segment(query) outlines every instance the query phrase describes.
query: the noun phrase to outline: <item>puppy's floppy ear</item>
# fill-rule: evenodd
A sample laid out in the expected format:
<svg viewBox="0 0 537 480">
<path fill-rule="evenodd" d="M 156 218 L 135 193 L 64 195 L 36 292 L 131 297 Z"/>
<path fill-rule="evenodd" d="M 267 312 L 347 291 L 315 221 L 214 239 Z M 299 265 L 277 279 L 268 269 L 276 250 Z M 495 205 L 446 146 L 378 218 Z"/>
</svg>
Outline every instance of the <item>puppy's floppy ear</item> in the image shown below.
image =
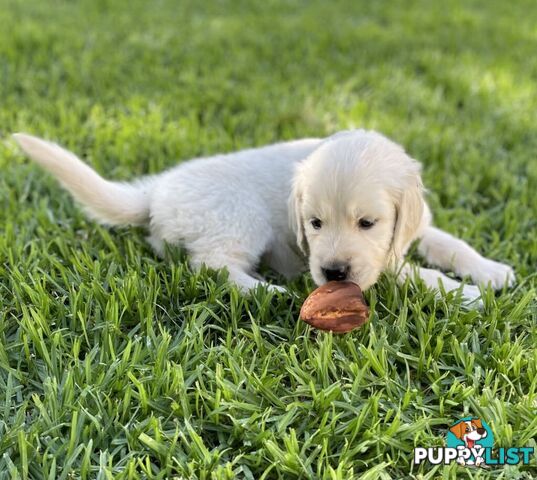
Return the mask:
<svg viewBox="0 0 537 480">
<path fill-rule="evenodd" d="M 462 421 L 454 425 L 449 429 L 458 439 L 462 439 L 463 436 L 465 431 L 466 425 L 464 421 Z"/>
<path fill-rule="evenodd" d="M 415 173 L 411 175 L 406 187 L 399 193 L 395 202 L 396 216 L 392 242 L 392 251 L 396 261 L 401 260 L 405 254 L 411 242 L 418 236 L 425 212 L 425 204 L 423 196 L 424 190 L 419 170 Z"/>
<path fill-rule="evenodd" d="M 295 171 L 292 181 L 292 186 L 290 195 L 288 201 L 288 211 L 290 226 L 296 235 L 297 244 L 303 254 L 307 256 L 307 242 L 304 227 L 304 221 L 302 213 L 303 189 L 303 181 L 304 175 L 302 171 L 303 168 L 301 164 L 298 164 Z"/>
</svg>

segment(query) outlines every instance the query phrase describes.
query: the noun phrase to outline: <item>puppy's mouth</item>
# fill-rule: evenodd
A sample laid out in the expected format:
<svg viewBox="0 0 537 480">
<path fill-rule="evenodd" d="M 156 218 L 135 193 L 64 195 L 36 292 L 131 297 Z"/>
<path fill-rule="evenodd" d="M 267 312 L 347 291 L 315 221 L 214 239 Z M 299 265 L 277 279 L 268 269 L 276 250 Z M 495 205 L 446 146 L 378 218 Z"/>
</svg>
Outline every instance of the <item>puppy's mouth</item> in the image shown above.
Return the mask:
<svg viewBox="0 0 537 480">
<path fill-rule="evenodd" d="M 349 263 L 349 267 L 345 272 L 344 278 L 339 279 L 341 280 L 334 279 L 334 272 L 326 272 L 329 262 L 319 265 L 316 261 L 312 266 L 310 263 L 310 272 L 314 281 L 317 286 L 321 286 L 331 281 L 349 281 L 355 283 L 364 291 L 373 285 L 376 281 L 380 272 L 379 272 L 367 265 L 360 265 L 360 267 Z"/>
<path fill-rule="evenodd" d="M 362 285 L 366 281 L 360 276 L 356 275 L 351 272 L 344 278 L 338 279 L 331 278 L 327 278 L 322 272 L 317 272 L 315 276 L 312 274 L 314 282 L 319 286 L 321 286 L 332 281 L 342 281 L 353 282 L 359 286 L 363 289 Z"/>
</svg>

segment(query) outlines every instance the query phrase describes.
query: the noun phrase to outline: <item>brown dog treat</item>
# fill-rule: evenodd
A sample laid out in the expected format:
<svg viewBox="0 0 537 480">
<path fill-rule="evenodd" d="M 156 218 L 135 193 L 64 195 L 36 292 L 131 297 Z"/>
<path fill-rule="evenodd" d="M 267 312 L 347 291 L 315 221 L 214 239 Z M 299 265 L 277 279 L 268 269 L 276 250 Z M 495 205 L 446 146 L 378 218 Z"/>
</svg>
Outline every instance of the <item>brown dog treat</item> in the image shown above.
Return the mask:
<svg viewBox="0 0 537 480">
<path fill-rule="evenodd" d="M 347 333 L 354 329 L 359 327 L 367 321 L 369 316 L 369 310 L 364 300 L 360 287 L 356 283 L 345 281 L 332 281 L 318 288 L 311 293 L 305 301 L 300 312 L 300 318 L 307 323 L 316 328 L 337 333 Z"/>
</svg>

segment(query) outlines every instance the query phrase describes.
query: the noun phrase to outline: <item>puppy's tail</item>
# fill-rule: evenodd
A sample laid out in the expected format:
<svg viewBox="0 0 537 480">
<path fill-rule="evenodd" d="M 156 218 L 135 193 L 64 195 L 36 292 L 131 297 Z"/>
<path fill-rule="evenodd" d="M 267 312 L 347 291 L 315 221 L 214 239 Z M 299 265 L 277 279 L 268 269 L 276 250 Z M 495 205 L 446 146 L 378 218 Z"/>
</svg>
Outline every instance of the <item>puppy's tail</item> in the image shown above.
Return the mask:
<svg viewBox="0 0 537 480">
<path fill-rule="evenodd" d="M 113 225 L 143 225 L 149 222 L 149 195 L 152 185 L 151 177 L 132 184 L 109 181 L 103 178 L 96 172 L 72 153 L 53 143 L 22 133 L 18 133 L 13 136 L 25 153 L 35 161 L 52 173 L 69 192 L 83 205 L 90 216 L 104 224 Z"/>
</svg>

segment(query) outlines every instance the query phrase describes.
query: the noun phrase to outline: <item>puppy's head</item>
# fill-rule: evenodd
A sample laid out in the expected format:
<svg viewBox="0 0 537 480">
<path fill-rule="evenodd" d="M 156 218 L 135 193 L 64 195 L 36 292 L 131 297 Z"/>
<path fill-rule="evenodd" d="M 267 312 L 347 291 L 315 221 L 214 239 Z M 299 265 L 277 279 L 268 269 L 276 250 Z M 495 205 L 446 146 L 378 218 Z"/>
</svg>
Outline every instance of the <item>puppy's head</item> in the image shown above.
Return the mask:
<svg viewBox="0 0 537 480">
<path fill-rule="evenodd" d="M 351 280 L 366 289 L 375 283 L 383 269 L 392 261 L 402 257 L 411 242 L 417 235 L 423 221 L 424 211 L 423 191 L 419 164 L 408 156 L 401 147 L 377 133 L 360 130 L 337 133 L 325 141 L 306 159 L 297 166 L 289 206 L 291 224 L 296 233 L 298 246 L 309 258 L 309 265 L 312 276 L 318 286 L 332 280 Z"/>
</svg>

